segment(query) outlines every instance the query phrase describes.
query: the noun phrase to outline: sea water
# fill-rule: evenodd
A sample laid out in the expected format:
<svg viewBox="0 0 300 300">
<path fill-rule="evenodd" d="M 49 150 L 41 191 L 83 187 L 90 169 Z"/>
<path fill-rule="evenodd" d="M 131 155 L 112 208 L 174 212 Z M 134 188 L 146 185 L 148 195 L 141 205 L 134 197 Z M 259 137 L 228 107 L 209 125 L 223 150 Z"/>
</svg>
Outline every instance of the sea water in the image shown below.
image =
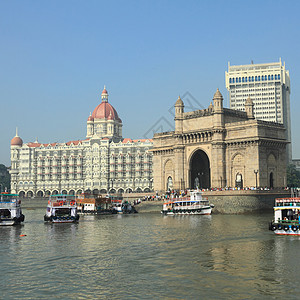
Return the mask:
<svg viewBox="0 0 300 300">
<path fill-rule="evenodd" d="M 238 215 L 184 216 L 164 216 L 158 213 L 144 213 L 130 215 L 82 216 L 77 224 L 45 224 L 43 220 L 47 201 L 29 200 L 23 202 L 23 212 L 26 218 L 23 226 L 0 227 L 0 299 L 284 299 L 298 299 L 300 282 L 300 237 L 278 236 L 268 230 L 268 223 L 272 218 L 272 211 L 268 214 Z"/>
</svg>

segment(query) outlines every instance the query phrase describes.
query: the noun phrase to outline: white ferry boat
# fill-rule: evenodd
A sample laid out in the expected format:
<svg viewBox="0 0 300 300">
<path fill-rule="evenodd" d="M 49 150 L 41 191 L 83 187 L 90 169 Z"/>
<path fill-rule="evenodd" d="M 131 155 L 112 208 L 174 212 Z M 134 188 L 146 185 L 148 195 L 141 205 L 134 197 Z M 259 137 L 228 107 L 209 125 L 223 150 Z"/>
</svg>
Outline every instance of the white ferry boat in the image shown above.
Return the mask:
<svg viewBox="0 0 300 300">
<path fill-rule="evenodd" d="M 45 216 L 44 217 L 44 221 L 46 222 L 59 223 L 69 223 L 76 222 L 79 220 L 79 216 L 77 212 L 77 205 L 75 200 L 75 196 L 70 195 L 66 195 L 60 194 L 62 195 L 54 195 L 50 196 L 47 207 Z"/>
<path fill-rule="evenodd" d="M 21 200 L 20 200 L 18 195 L 16 194 L 1 193 L 0 202 L 0 226 L 10 225 L 14 225 L 19 224 L 24 221 L 25 217 L 22 213 L 21 206 Z"/>
<path fill-rule="evenodd" d="M 190 197 L 186 197 L 176 198 L 164 203 L 163 206 L 161 213 L 165 215 L 210 215 L 213 207 L 214 207 L 214 205 L 209 203 L 209 200 L 205 198 L 202 198 L 202 192 L 197 190 L 198 191 L 191 191 L 190 193 Z"/>
<path fill-rule="evenodd" d="M 269 229 L 273 231 L 275 234 L 282 235 L 300 235 L 300 197 L 292 197 L 288 198 L 281 198 L 275 199 L 274 214 L 274 219 L 269 225 Z"/>
</svg>

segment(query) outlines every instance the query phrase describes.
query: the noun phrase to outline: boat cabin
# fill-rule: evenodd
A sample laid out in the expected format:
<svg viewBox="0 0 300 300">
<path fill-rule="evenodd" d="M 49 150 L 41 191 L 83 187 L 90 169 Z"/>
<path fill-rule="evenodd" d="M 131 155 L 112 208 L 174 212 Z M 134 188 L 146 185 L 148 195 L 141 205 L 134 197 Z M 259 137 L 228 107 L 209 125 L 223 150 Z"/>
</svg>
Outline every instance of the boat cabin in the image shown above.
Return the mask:
<svg viewBox="0 0 300 300">
<path fill-rule="evenodd" d="M 279 222 L 277 223 L 284 222 L 295 221 L 299 221 L 300 213 L 300 197 L 296 197 L 298 198 L 283 198 L 277 199 L 275 200 L 274 215 L 275 222 Z"/>
</svg>

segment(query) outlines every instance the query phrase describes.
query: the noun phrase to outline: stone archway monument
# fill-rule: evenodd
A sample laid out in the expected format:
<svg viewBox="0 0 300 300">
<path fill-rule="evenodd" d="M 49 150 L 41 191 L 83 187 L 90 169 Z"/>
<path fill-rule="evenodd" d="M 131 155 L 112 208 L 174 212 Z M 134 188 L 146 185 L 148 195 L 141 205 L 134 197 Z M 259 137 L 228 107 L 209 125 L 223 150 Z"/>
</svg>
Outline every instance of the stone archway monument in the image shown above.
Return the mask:
<svg viewBox="0 0 300 300">
<path fill-rule="evenodd" d="M 243 187 L 268 186 L 272 184 L 276 187 L 283 187 L 285 183 L 286 163 L 286 146 L 285 129 L 282 124 L 267 122 L 254 119 L 254 104 L 249 97 L 245 102 L 245 111 L 223 108 L 223 97 L 218 89 L 213 97 L 213 101 L 208 108 L 184 113 L 184 104 L 180 96 L 175 105 L 175 131 L 156 133 L 153 138 L 153 170 L 154 190 L 164 192 L 167 186 L 167 179 L 171 177 L 174 190 L 202 188 L 236 187 L 236 174 L 240 174 Z M 272 171 L 272 182 L 267 178 Z"/>
</svg>

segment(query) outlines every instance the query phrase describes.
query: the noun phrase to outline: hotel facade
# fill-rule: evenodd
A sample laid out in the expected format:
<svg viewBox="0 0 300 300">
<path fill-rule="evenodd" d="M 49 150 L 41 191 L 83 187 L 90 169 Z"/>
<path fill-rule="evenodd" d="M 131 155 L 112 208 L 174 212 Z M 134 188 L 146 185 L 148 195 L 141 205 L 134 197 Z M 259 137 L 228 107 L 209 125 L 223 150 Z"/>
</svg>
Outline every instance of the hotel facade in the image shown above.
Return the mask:
<svg viewBox="0 0 300 300">
<path fill-rule="evenodd" d="M 289 72 L 282 63 L 280 58 L 280 62 L 259 64 L 239 65 L 231 66 L 228 63 L 228 70 L 225 74 L 226 87 L 229 93 L 230 107 L 232 109 L 244 111 L 247 98 L 250 97 L 254 104 L 254 115 L 256 119 L 266 121 L 282 123 L 286 129 L 286 138 L 289 143 L 287 146 L 287 158 L 290 163 L 292 159 L 291 134 L 290 101 L 290 79 Z"/>
<path fill-rule="evenodd" d="M 87 119 L 87 135 L 85 140 L 70 141 L 66 143 L 56 143 L 42 144 L 37 141 L 24 143 L 17 133 L 11 141 L 11 192 L 30 197 L 37 196 L 41 197 L 59 193 L 70 194 L 77 194 L 86 191 L 97 193 L 149 192 L 153 190 L 152 155 L 151 149 L 153 145 L 152 139 L 142 139 L 134 140 L 122 137 L 122 121 L 114 107 L 108 101 L 108 93 L 105 87 L 101 95 L 101 102 Z"/>
</svg>

